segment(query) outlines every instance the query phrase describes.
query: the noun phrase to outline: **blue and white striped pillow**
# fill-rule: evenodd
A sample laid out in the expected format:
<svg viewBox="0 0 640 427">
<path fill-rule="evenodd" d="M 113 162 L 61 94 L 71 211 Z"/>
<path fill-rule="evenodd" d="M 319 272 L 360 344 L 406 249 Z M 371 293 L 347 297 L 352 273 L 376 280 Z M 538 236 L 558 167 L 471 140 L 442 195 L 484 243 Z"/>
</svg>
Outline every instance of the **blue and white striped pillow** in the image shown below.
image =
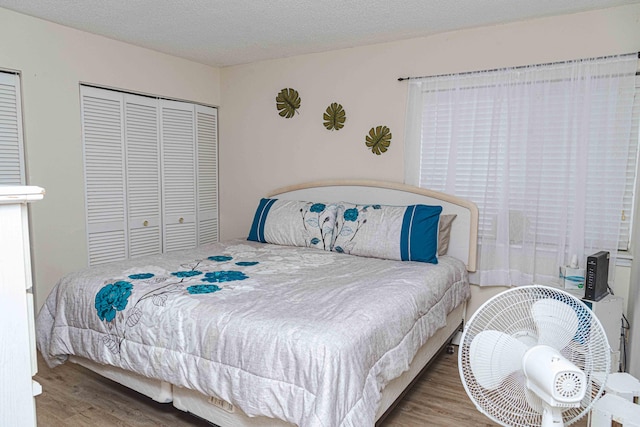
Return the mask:
<svg viewBox="0 0 640 427">
<path fill-rule="evenodd" d="M 336 213 L 336 205 L 331 205 L 324 203 L 317 203 L 302 201 L 296 201 L 262 198 L 255 214 L 248 240 L 281 245 L 308 247 L 330 250 Z"/>
<path fill-rule="evenodd" d="M 439 215 L 443 211 L 441 206 L 416 205 L 404 206 L 366 205 L 356 205 L 349 203 L 339 203 L 337 209 L 332 250 L 355 255 L 396 260 L 425 262 L 437 264 Z"/>
</svg>

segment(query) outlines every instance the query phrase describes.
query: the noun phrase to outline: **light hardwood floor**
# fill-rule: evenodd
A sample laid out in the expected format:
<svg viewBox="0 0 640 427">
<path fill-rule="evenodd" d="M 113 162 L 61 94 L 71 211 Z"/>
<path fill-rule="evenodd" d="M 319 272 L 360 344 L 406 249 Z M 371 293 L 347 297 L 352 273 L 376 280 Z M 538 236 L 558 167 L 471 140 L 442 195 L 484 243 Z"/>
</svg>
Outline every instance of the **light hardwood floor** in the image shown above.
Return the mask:
<svg viewBox="0 0 640 427">
<path fill-rule="evenodd" d="M 146 397 L 70 362 L 51 370 L 40 358 L 37 379 L 43 387 L 43 393 L 36 398 L 38 427 L 86 426 L 91 427 L 149 427 L 165 426 L 169 427 L 212 426 L 206 421 L 178 410 L 169 404 L 159 404 Z M 497 425 L 476 410 L 466 394 L 459 378 L 457 366 L 457 353 L 452 355 L 442 352 L 383 423 L 381 427 L 406 427 L 431 426 L 435 427 L 464 426 L 485 427 Z M 582 419 L 576 426 L 587 426 Z"/>
</svg>

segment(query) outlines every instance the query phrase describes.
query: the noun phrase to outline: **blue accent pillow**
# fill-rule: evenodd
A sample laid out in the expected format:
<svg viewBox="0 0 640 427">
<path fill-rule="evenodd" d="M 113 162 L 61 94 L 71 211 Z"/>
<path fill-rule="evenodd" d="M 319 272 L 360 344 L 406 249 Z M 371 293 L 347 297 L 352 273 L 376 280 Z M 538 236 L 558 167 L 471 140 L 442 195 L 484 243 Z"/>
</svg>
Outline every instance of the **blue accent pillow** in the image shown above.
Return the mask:
<svg viewBox="0 0 640 427">
<path fill-rule="evenodd" d="M 308 247 L 330 250 L 336 213 L 336 206 L 323 203 L 262 198 L 259 203 L 248 238 L 248 240 L 281 245 Z"/>
<path fill-rule="evenodd" d="M 356 205 L 348 203 L 339 203 L 337 209 L 334 233 L 334 240 L 332 246 L 333 251 L 355 255 L 397 260 L 426 262 L 437 264 L 439 216 L 442 211 L 442 206 L 415 205 L 403 206 L 369 205 Z"/>
</svg>

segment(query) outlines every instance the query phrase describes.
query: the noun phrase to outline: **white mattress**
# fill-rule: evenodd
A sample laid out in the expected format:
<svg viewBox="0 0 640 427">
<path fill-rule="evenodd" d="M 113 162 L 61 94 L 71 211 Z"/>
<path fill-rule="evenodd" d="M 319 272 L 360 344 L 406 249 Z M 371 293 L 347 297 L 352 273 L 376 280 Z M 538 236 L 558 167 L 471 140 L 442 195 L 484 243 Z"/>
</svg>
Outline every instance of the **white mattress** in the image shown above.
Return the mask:
<svg viewBox="0 0 640 427">
<path fill-rule="evenodd" d="M 250 415 L 277 418 L 302 426 L 373 425 L 382 387 L 406 370 L 417 351 L 437 329 L 445 325 L 445 315 L 468 298 L 469 293 L 465 263 L 443 256 L 438 265 L 364 258 L 312 249 L 270 245 L 241 241 L 212 245 L 192 251 L 140 259 L 83 271 L 67 276 L 56 286 L 37 318 L 38 347 L 50 366 L 65 362 L 67 355 L 77 355 L 209 395 L 218 396 Z M 189 289 L 208 290 L 202 286 L 218 286 L 214 293 L 190 293 Z M 171 275 L 192 270 L 197 273 Z"/>
</svg>

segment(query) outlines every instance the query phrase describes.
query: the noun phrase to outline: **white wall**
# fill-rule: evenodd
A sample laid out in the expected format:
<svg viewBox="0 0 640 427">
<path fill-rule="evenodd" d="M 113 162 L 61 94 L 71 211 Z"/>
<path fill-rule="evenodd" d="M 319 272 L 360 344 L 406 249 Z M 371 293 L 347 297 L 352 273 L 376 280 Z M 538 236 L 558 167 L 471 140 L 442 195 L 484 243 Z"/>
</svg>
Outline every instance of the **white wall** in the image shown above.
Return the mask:
<svg viewBox="0 0 640 427">
<path fill-rule="evenodd" d="M 551 62 L 640 51 L 640 4 L 629 6 L 453 32 L 422 38 L 241 65 L 222 69 L 221 86 L 223 105 L 220 115 L 221 224 L 223 238 L 246 236 L 258 199 L 271 189 L 304 181 L 333 178 L 360 178 L 401 181 L 404 175 L 403 158 L 403 141 L 407 86 L 397 81 L 397 77 L 431 75 Z M 367 131 L 375 125 L 388 125 L 394 133 L 390 150 L 380 157 L 369 153 L 364 144 Z M 276 93 L 288 86 L 299 91 L 302 101 L 300 113 L 291 119 L 279 118 L 275 106 Z M 322 124 L 322 113 L 331 102 L 341 102 L 347 113 L 346 127 L 337 132 L 326 131 Z M 616 294 L 629 298 L 629 267 L 616 267 L 617 280 L 613 287 Z M 483 302 L 501 289 L 472 287 L 471 313 Z M 636 305 L 640 306 L 640 295 L 631 293 Z"/>
<path fill-rule="evenodd" d="M 284 185 L 321 178 L 368 178 L 401 181 L 403 177 L 403 142 L 407 84 L 397 81 L 398 77 L 447 73 L 540 63 L 640 51 L 640 5 L 624 7 L 440 34 L 429 37 L 247 64 L 222 69 L 222 92 L 223 108 L 220 114 L 220 130 L 222 233 L 224 238 L 246 235 L 257 200 L 269 190 Z M 363 143 L 370 128 L 380 124 L 390 126 L 393 135 L 390 151 L 380 156 L 371 155 Z M 290 119 L 280 118 L 275 107 L 275 97 L 280 90 L 287 87 L 298 89 L 302 99 L 301 113 Z M 339 131 L 327 131 L 322 124 L 322 113 L 331 102 L 341 102 L 347 113 L 346 127 Z"/>
<path fill-rule="evenodd" d="M 214 105 L 220 105 L 220 70 L 214 68 L 65 27 L 0 8 L 0 68 L 18 70 L 22 76 L 23 110 L 29 184 L 46 188 L 45 199 L 32 207 L 31 215 L 36 306 L 40 308 L 52 287 L 62 275 L 87 265 L 84 208 L 83 170 L 80 119 L 79 83 L 83 82 Z"/>
</svg>

